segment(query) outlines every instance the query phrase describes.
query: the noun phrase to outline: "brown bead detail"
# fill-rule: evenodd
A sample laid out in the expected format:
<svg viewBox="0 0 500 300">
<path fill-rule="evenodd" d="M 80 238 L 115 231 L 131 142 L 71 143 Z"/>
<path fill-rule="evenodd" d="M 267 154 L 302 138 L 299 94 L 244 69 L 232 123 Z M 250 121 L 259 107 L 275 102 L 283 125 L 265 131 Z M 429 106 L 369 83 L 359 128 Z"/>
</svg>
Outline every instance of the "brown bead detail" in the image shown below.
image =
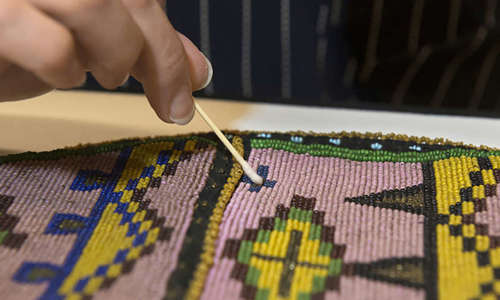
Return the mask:
<svg viewBox="0 0 500 300">
<path fill-rule="evenodd" d="M 315 198 L 306 198 L 302 196 L 296 195 L 295 194 L 292 198 L 291 205 L 293 207 L 304 210 L 313 210 L 315 206 L 316 200 Z"/>
<path fill-rule="evenodd" d="M 311 300 L 324 300 L 325 298 L 325 293 L 323 292 L 318 292 L 320 293 L 315 293 L 311 295 Z"/>
<path fill-rule="evenodd" d="M 500 247 L 500 237 L 496 236 L 489 236 L 490 242 L 490 248 L 492 248 L 492 249 Z"/>
<path fill-rule="evenodd" d="M 150 186 L 153 188 L 159 188 L 161 184 L 162 180 L 161 177 L 152 177 L 150 181 Z"/>
<path fill-rule="evenodd" d="M 3 214 L 1 214 L 0 217 L 0 230 L 3 231 L 9 231 L 13 229 L 17 224 L 19 220 L 19 218 L 14 216 Z"/>
<path fill-rule="evenodd" d="M 156 218 L 156 215 L 155 218 L 154 217 L 153 222 L 151 226 L 153 228 L 158 227 L 162 227 L 164 225 L 166 218 L 164 217 Z"/>
<path fill-rule="evenodd" d="M 138 210 L 137 211 L 139 212 L 148 208 L 149 204 L 151 203 L 151 199 L 147 199 L 145 200 L 140 202 L 138 206 Z"/>
<path fill-rule="evenodd" d="M 182 152 L 179 157 L 179 161 L 189 160 L 191 158 L 192 154 L 191 152 Z"/>
<path fill-rule="evenodd" d="M 279 218 L 283 220 L 287 220 L 288 218 L 289 208 L 285 207 L 283 204 L 279 204 L 276 208 L 276 210 L 275 217 Z"/>
<path fill-rule="evenodd" d="M 494 169 L 493 171 L 494 177 L 496 181 L 497 184 L 500 184 L 500 169 Z"/>
<path fill-rule="evenodd" d="M 333 226 L 331 227 L 327 226 L 323 226 L 321 229 L 321 233 L 320 240 L 324 242 L 329 242 L 333 243 L 334 239 L 335 228 Z"/>
<path fill-rule="evenodd" d="M 344 276 L 353 276 L 355 274 L 355 270 L 356 266 L 353 264 L 343 264 L 342 267 L 341 274 Z"/>
<path fill-rule="evenodd" d="M 275 219 L 272 217 L 261 217 L 259 221 L 259 229 L 268 230 L 273 230 L 274 228 Z"/>
<path fill-rule="evenodd" d="M 475 222 L 475 215 L 473 214 L 467 214 L 462 217 L 462 220 L 463 224 L 474 224 Z"/>
<path fill-rule="evenodd" d="M 13 202 L 14 198 L 15 197 L 3 195 L 0 195 L 0 211 L 2 214 L 3 215 L 7 210 Z"/>
<path fill-rule="evenodd" d="M 100 288 L 102 289 L 106 289 L 111 287 L 114 282 L 115 282 L 117 278 L 115 277 L 106 277 L 102 282 Z"/>
<path fill-rule="evenodd" d="M 147 209 L 144 219 L 144 221 L 149 220 L 151 220 L 156 217 L 157 211 L 156 209 Z"/>
<path fill-rule="evenodd" d="M 327 277 L 325 284 L 325 288 L 328 290 L 339 290 L 340 284 L 340 277 L 336 277 L 338 276 L 333 277 L 329 276 L 330 277 Z"/>
<path fill-rule="evenodd" d="M 171 176 L 175 175 L 178 163 L 179 162 L 175 161 L 171 163 L 167 163 L 164 170 L 162 174 L 162 176 Z"/>
<path fill-rule="evenodd" d="M 84 300 L 91 300 L 92 299 L 92 295 L 85 294 L 81 296 L 81 299 Z"/>
<path fill-rule="evenodd" d="M 254 229 L 245 229 L 242 238 L 242 240 L 252 241 L 256 241 L 258 232 L 258 230 Z"/>
<path fill-rule="evenodd" d="M 165 228 L 161 228 L 158 236 L 158 240 L 161 241 L 169 241 L 171 237 L 173 230 L 173 228 L 169 227 Z"/>
<path fill-rule="evenodd" d="M 236 263 L 233 268 L 230 276 L 234 279 L 240 280 L 244 282 L 246 278 L 246 276 L 248 272 L 249 266 L 244 264 L 238 263 Z"/>
<path fill-rule="evenodd" d="M 488 170 L 493 169 L 493 167 L 490 159 L 485 157 L 478 157 L 477 159 L 479 166 L 481 170 Z"/>
<path fill-rule="evenodd" d="M 245 285 L 244 285 L 241 291 L 241 295 L 240 293 L 241 298 L 245 299 L 246 300 L 251 300 L 255 299 L 257 292 L 257 288 L 253 286 Z"/>
<path fill-rule="evenodd" d="M 237 257 L 240 247 L 241 243 L 241 241 L 234 239 L 228 239 L 225 244 L 222 255 L 222 257 L 235 258 Z"/>
<path fill-rule="evenodd" d="M 346 250 L 346 246 L 344 245 L 334 245 L 330 256 L 335 259 L 342 258 L 344 255 Z"/>
<path fill-rule="evenodd" d="M 479 171 L 474 171 L 469 173 L 470 180 L 473 186 L 479 186 L 484 185 L 484 180 L 481 172 Z"/>
<path fill-rule="evenodd" d="M 25 241 L 27 238 L 29 236 L 25 233 L 18 234 L 14 233 L 9 233 L 4 239 L 1 245 L 5 245 L 7 247 L 15 249 L 19 249 Z"/>
<path fill-rule="evenodd" d="M 147 255 L 152 254 L 155 248 L 155 245 L 154 244 L 150 244 L 150 245 L 144 247 L 141 251 L 140 255 L 141 257 Z"/>
<path fill-rule="evenodd" d="M 135 189 L 133 192 L 131 199 L 132 202 L 141 202 L 144 197 L 146 193 L 146 188 L 142 188 L 140 189 Z"/>
<path fill-rule="evenodd" d="M 488 229 L 488 225 L 486 224 L 475 224 L 475 233 L 476 235 L 480 235 L 487 236 L 489 231 Z"/>
<path fill-rule="evenodd" d="M 0 195 L 0 231 L 7 231 L 7 233 L 3 239 L 0 243 L 0 246 L 4 246 L 15 249 L 19 249 L 27 238 L 29 236 L 25 233 L 14 233 L 12 232 L 19 221 L 19 217 L 7 214 L 7 210 L 12 204 L 14 200 L 13 196 Z"/>
<path fill-rule="evenodd" d="M 485 196 L 487 197 L 491 197 L 496 196 L 497 192 L 497 186 L 495 185 L 485 185 Z"/>
<path fill-rule="evenodd" d="M 325 212 L 324 211 L 320 211 L 314 210 L 312 216 L 312 224 L 321 225 L 323 225 L 324 221 Z"/>
<path fill-rule="evenodd" d="M 209 144 L 203 141 L 197 141 L 194 148 L 196 149 L 194 150 L 202 150 L 208 148 Z"/>
<path fill-rule="evenodd" d="M 475 213 L 485 211 L 487 210 L 487 206 L 486 199 L 482 198 L 484 199 L 475 199 L 473 200 L 474 204 L 474 211 Z"/>
<path fill-rule="evenodd" d="M 136 261 L 135 259 L 133 260 L 129 260 L 125 261 L 122 265 L 122 274 L 127 274 L 131 272 L 132 271 L 134 266 L 135 266 Z"/>
</svg>

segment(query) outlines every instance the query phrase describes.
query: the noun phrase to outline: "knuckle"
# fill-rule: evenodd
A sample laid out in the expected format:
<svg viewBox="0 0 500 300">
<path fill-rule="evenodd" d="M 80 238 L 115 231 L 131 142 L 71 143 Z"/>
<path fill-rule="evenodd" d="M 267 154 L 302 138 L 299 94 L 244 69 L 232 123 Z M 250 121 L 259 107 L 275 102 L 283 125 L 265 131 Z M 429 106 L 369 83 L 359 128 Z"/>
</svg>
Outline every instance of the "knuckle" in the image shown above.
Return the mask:
<svg viewBox="0 0 500 300">
<path fill-rule="evenodd" d="M 168 55 L 164 55 L 165 59 L 160 63 L 162 69 L 168 69 L 175 74 L 181 74 L 189 70 L 189 64 L 184 54 L 180 51 L 173 51 Z"/>
<path fill-rule="evenodd" d="M 122 48 L 123 50 L 113 51 L 113 53 L 119 52 L 119 55 L 115 55 L 114 57 L 107 55 L 105 59 L 103 58 L 98 64 L 102 73 L 106 74 L 106 79 L 114 85 L 119 86 L 122 82 L 125 76 L 132 71 L 133 68 L 137 61 L 139 51 L 130 51 L 135 47 L 131 46 Z"/>
</svg>

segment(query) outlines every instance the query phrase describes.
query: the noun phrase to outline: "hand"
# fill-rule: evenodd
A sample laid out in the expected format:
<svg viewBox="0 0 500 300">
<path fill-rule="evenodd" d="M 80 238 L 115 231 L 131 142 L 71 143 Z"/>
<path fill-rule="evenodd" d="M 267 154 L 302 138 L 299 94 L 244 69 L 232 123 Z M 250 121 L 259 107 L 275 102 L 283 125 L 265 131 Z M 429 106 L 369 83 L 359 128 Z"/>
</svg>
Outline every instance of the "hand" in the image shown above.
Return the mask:
<svg viewBox="0 0 500 300">
<path fill-rule="evenodd" d="M 132 75 L 142 83 L 148 100 L 159 117 L 164 121 L 185 124 L 192 120 L 193 112 L 192 91 L 204 88 L 208 83 L 212 74 L 210 63 L 191 41 L 173 28 L 157 0 L 2 0 L 0 4 L 0 101 L 24 99 L 45 93 L 55 88 L 65 89 L 83 85 L 88 70 L 104 88 L 113 89 L 119 86 Z"/>
</svg>

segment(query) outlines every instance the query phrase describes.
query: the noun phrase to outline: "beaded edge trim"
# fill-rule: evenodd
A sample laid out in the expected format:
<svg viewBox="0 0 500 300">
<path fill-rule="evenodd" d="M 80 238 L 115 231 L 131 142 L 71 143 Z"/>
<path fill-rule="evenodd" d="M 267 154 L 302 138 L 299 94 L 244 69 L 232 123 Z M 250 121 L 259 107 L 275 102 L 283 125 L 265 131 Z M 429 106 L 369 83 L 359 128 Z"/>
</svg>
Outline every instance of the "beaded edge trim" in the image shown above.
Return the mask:
<svg viewBox="0 0 500 300">
<path fill-rule="evenodd" d="M 201 260 L 196 269 L 189 285 L 185 299 L 191 300 L 195 300 L 200 298 L 207 277 L 214 260 L 215 244 L 219 234 L 219 226 L 222 221 L 224 211 L 243 173 L 242 166 L 233 159 L 234 163 L 226 183 L 217 200 L 217 203 L 209 220 L 209 224 L 206 233 L 203 244 L 203 252 L 200 256 Z M 234 136 L 232 143 L 235 148 L 242 156 L 244 152 L 243 139 L 238 136 Z"/>
<path fill-rule="evenodd" d="M 339 138 L 358 138 L 365 139 L 388 140 L 396 140 L 406 142 L 413 142 L 421 144 L 451 146 L 472 148 L 477 150 L 498 151 L 500 150 L 500 148 L 491 147 L 484 145 L 477 145 L 467 144 L 463 142 L 455 141 L 443 138 L 431 138 L 423 136 L 414 136 L 403 134 L 375 132 L 367 132 L 363 133 L 355 131 L 347 131 L 324 133 L 297 131 L 275 132 L 277 131 L 224 131 L 227 133 L 232 133 L 236 135 L 243 135 L 259 133 L 268 133 L 273 134 L 277 133 L 304 136 Z"/>
<path fill-rule="evenodd" d="M 215 145 L 217 143 L 212 133 L 208 132 L 199 132 L 195 133 L 169 136 L 154 136 L 147 138 L 130 138 L 113 141 L 106 141 L 99 143 L 89 143 L 66 147 L 55 150 L 39 152 L 27 152 L 15 154 L 9 154 L 4 156 L 0 156 L 0 164 L 10 162 L 28 159 L 35 159 L 40 160 L 47 159 L 57 159 L 64 155 L 81 154 L 93 154 L 103 152 L 120 148 L 124 146 L 133 146 L 150 142 L 175 140 L 189 138 L 200 139 Z M 406 142 L 425 143 L 431 145 L 445 145 L 459 147 L 464 147 L 486 151 L 500 151 L 500 148 L 491 147 L 484 145 L 478 146 L 461 142 L 457 142 L 442 138 L 434 138 L 411 136 L 403 134 L 390 133 L 386 134 L 379 132 L 370 132 L 362 133 L 354 131 L 350 132 L 345 131 L 326 133 L 322 133 L 299 131 L 288 131 L 284 132 L 270 131 L 250 131 L 224 130 L 224 133 L 237 136 L 261 133 L 276 133 L 305 136 L 307 135 L 317 137 L 321 136 L 335 138 L 356 138 L 386 140 L 397 140 Z"/>
</svg>

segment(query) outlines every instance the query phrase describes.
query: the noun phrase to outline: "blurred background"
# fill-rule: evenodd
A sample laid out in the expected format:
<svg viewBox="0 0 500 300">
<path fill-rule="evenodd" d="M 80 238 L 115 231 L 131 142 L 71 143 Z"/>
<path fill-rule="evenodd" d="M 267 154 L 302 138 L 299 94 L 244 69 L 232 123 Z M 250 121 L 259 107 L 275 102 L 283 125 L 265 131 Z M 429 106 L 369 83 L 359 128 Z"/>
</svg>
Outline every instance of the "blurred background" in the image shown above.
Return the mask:
<svg viewBox="0 0 500 300">
<path fill-rule="evenodd" d="M 269 1 L 259 0 L 166 0 L 166 11 L 175 28 L 190 38 L 210 59 L 215 71 L 212 84 L 196 95 L 202 97 L 313 106 L 346 107 L 380 110 L 391 110 L 446 114 L 473 115 L 495 117 L 500 116 L 500 62 L 497 58 L 500 53 L 500 39 L 497 21 L 500 10 L 498 0 L 310 0 L 306 1 L 278 0 Z M 132 78 L 115 92 L 142 93 L 142 86 Z M 100 90 L 100 87 L 90 75 L 83 89 Z"/>
<path fill-rule="evenodd" d="M 215 71 L 212 84 L 195 96 L 205 97 L 199 102 L 219 127 L 226 130 L 304 131 L 327 132 L 351 131 L 392 133 L 450 139 L 476 145 L 485 145 L 500 148 L 500 141 L 494 137 L 500 130 L 500 65 L 499 0 L 205 0 L 166 0 L 165 9 L 175 28 L 190 38 L 211 60 Z M 50 150 L 85 143 L 98 143 L 132 137 L 159 136 L 205 132 L 210 129 L 197 114 L 188 126 L 169 126 L 159 120 L 143 97 L 141 85 L 133 79 L 111 93 L 89 93 L 89 90 L 102 90 L 90 75 L 83 91 L 55 91 L 31 101 L 4 102 L 0 111 L 0 123 L 2 144 L 0 154 Z"/>
</svg>

